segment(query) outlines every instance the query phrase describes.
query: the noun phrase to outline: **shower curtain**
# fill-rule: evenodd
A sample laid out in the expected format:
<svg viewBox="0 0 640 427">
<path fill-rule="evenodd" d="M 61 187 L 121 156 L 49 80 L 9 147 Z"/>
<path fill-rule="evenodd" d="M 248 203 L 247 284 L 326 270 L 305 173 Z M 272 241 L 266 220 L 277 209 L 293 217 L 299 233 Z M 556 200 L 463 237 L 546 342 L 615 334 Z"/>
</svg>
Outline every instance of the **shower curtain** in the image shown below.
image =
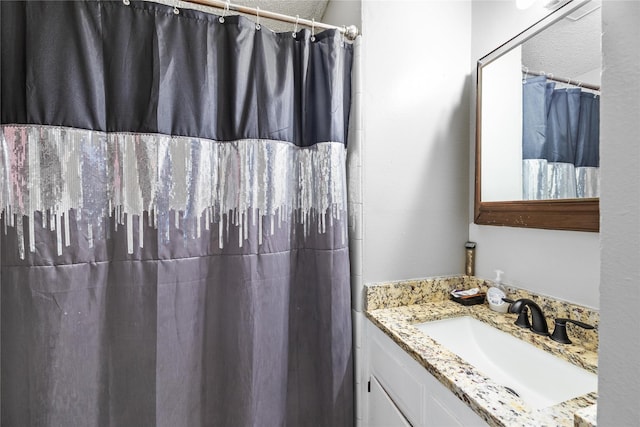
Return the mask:
<svg viewBox="0 0 640 427">
<path fill-rule="evenodd" d="M 336 31 L 326 31 L 312 37 L 309 31 L 276 34 L 242 17 L 228 16 L 223 20 L 201 12 L 136 1 L 40 2 L 0 2 L 2 28 L 0 177 L 1 426 L 345 426 L 353 423 L 350 296 L 346 214 L 345 148 L 349 114 L 352 49 Z"/>
<path fill-rule="evenodd" d="M 599 197 L 599 96 L 576 88 L 560 88 L 544 76 L 523 79 L 523 200 L 583 198 Z"/>
</svg>

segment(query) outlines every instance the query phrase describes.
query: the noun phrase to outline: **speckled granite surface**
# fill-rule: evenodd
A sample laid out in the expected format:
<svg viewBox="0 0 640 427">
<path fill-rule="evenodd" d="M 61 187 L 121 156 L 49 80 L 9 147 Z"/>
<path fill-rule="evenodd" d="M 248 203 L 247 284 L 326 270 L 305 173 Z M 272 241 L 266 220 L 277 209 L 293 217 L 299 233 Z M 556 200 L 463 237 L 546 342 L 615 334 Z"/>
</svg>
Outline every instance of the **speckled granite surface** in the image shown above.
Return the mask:
<svg viewBox="0 0 640 427">
<path fill-rule="evenodd" d="M 478 287 L 481 291 L 485 291 L 492 285 L 491 281 L 468 276 L 451 276 L 414 280 L 371 284 L 367 285 L 365 296 L 365 309 L 369 311 L 384 308 L 388 308 L 439 301 L 448 300 L 450 291 L 456 289 L 467 289 Z M 537 303 L 542 309 L 547 319 L 549 331 L 553 331 L 553 320 L 557 318 L 569 318 L 596 326 L 596 330 L 587 330 L 571 324 L 567 324 L 567 332 L 574 345 L 597 352 L 598 346 L 598 338 L 599 312 L 589 308 L 553 299 L 509 286 L 507 296 L 512 299 L 527 298 Z"/>
<path fill-rule="evenodd" d="M 593 427 L 597 425 L 597 405 L 592 405 L 592 406 L 578 410 L 575 414 L 575 420 L 574 418 L 575 427 Z"/>
<path fill-rule="evenodd" d="M 574 426 L 574 414 L 580 409 L 592 407 L 595 413 L 596 393 L 591 393 L 548 408 L 537 410 L 530 408 L 520 399 L 512 395 L 499 385 L 490 380 L 464 361 L 411 325 L 422 322 L 466 315 L 476 318 L 597 374 L 597 332 L 591 331 L 595 337 L 568 333 L 574 343 L 570 345 L 563 345 L 512 325 L 517 315 L 495 313 L 485 304 L 466 306 L 447 300 L 450 290 L 478 287 L 485 291 L 490 282 L 466 276 L 448 277 L 369 285 L 367 286 L 365 298 L 367 317 L 440 381 L 492 426 Z M 551 318 L 560 317 L 570 317 L 597 325 L 597 313 L 592 310 L 538 296 L 513 288 L 509 296 L 515 299 L 525 297 L 530 298 L 537 302 Z M 591 422 L 586 415 L 579 421 Z"/>
</svg>

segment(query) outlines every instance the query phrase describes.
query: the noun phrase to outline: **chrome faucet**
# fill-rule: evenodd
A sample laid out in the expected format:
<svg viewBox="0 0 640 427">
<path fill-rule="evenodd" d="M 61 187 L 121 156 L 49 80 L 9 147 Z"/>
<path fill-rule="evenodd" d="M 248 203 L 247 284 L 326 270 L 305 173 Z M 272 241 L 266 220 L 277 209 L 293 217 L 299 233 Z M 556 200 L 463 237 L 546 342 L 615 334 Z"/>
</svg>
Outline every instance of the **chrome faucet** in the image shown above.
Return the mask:
<svg viewBox="0 0 640 427">
<path fill-rule="evenodd" d="M 541 308 L 533 301 L 529 299 L 524 298 L 513 302 L 509 308 L 509 311 L 520 315 L 515 323 L 517 325 L 521 327 L 529 327 L 534 332 L 541 335 L 547 336 L 549 335 L 547 322 Z M 528 323 L 527 307 L 531 313 L 531 324 Z"/>
</svg>

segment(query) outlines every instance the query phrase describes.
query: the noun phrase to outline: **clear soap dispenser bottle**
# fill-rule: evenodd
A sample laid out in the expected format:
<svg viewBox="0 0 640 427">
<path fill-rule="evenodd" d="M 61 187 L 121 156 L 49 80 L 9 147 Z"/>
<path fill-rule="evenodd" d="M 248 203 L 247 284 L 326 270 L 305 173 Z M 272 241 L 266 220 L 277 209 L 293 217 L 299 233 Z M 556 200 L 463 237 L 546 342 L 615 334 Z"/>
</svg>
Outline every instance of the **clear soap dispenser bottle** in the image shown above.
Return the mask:
<svg viewBox="0 0 640 427">
<path fill-rule="evenodd" d="M 506 295 L 502 288 L 501 284 L 503 271 L 499 270 L 495 270 L 496 276 L 493 282 L 493 286 L 488 289 L 486 298 L 488 303 L 491 310 L 502 313 L 506 313 L 508 309 L 509 304 L 503 300 Z"/>
</svg>

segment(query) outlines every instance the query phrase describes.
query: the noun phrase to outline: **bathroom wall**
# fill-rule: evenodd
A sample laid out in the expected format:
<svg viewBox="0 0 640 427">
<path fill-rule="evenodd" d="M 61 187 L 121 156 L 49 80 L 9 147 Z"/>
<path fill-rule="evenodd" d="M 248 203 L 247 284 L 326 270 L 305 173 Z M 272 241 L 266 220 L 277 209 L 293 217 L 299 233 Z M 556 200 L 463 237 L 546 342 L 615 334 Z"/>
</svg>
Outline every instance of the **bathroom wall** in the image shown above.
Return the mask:
<svg viewBox="0 0 640 427">
<path fill-rule="evenodd" d="M 468 168 L 469 114 L 469 46 L 471 22 L 471 2 L 447 1 L 364 1 L 362 5 L 362 72 L 364 88 L 362 109 L 364 126 L 363 161 L 364 170 L 363 199 L 364 230 L 363 235 L 363 277 L 364 283 L 462 273 L 464 263 L 464 243 L 467 239 Z"/>
<path fill-rule="evenodd" d="M 499 269 L 504 271 L 503 279 L 506 283 L 538 293 L 599 309 L 600 254 L 599 233 L 544 230 L 490 226 L 480 226 L 473 223 L 473 175 L 469 182 L 470 193 L 469 202 L 469 240 L 477 242 L 476 275 L 489 280 L 495 276 L 494 270 Z M 475 70 L 476 61 L 547 15 L 549 11 L 542 7 L 543 2 L 539 0 L 528 10 L 517 10 L 515 1 L 495 1 L 473 0 L 472 4 L 471 69 Z M 474 135 L 472 131 L 470 139 L 470 170 L 475 170 Z M 475 132 L 475 115 L 471 115 L 472 128 Z M 471 111 L 475 111 L 474 96 L 471 100 Z"/>
<path fill-rule="evenodd" d="M 364 178 L 363 201 L 357 214 L 364 218 L 357 240 L 352 242 L 358 254 L 351 260 L 356 263 L 357 283 L 354 290 L 358 296 L 361 283 L 461 273 L 463 268 L 462 247 L 466 238 L 478 242 L 476 273 L 479 277 L 493 279 L 495 269 L 503 269 L 505 282 L 536 292 L 595 308 L 599 308 L 599 233 L 521 229 L 504 227 L 476 226 L 473 222 L 473 177 L 463 165 L 468 163 L 474 171 L 474 98 L 470 96 L 475 89 L 475 75 L 466 77 L 475 67 L 475 61 L 548 14 L 539 1 L 530 9 L 523 11 L 516 9 L 514 1 L 405 1 L 398 3 L 373 0 L 331 0 L 323 20 L 338 25 L 357 24 L 364 35 L 362 39 L 363 100 L 362 151 L 359 155 Z M 471 132 L 458 125 L 470 120 L 473 126 Z M 460 107 L 465 99 L 471 107 Z"/>
<path fill-rule="evenodd" d="M 468 232 L 467 208 L 469 171 L 468 164 L 470 82 L 469 69 L 471 14 L 471 2 L 431 1 L 366 1 L 361 2 L 361 37 L 354 66 L 354 78 L 363 84 L 356 87 L 349 143 L 350 239 L 354 304 L 354 337 L 356 361 L 356 397 L 364 390 L 361 356 L 363 315 L 362 310 L 362 286 L 366 283 L 462 273 L 464 265 L 464 245 Z M 331 0 L 323 19 L 335 25 L 355 23 L 354 11 L 359 10 L 352 0 Z M 357 398 L 356 417 L 362 419 L 361 399 Z"/>
<path fill-rule="evenodd" d="M 359 313 L 362 309 L 361 288 L 366 283 L 463 273 L 464 243 L 467 239 L 468 163 L 469 128 L 465 124 L 469 122 L 469 46 L 471 22 L 471 2 L 424 1 L 372 1 L 334 0 L 329 3 L 323 19 L 335 25 L 358 23 L 357 10 L 361 11 L 360 30 L 364 36 L 358 41 L 354 61 L 354 87 L 349 146 L 349 179 L 350 237 L 354 307 Z"/>
<path fill-rule="evenodd" d="M 640 143 L 640 26 L 640 1 L 604 1 L 602 9 L 603 23 L 603 57 L 605 65 L 602 76 L 601 121 L 601 181 L 602 185 L 601 210 L 601 305 L 599 375 L 598 426 L 637 426 L 640 422 L 640 337 L 640 330 L 637 309 L 640 305 L 640 181 Z"/>
<path fill-rule="evenodd" d="M 517 47 L 501 56 L 499 60 L 486 64 L 483 70 L 482 91 L 492 95 L 481 97 L 482 101 L 483 126 L 481 131 L 483 140 L 490 141 L 492 144 L 484 144 L 481 168 L 483 172 L 481 193 L 484 201 L 495 201 L 518 200 L 522 197 L 523 179 L 522 159 L 523 155 L 522 144 L 513 144 L 522 137 L 522 79 L 521 75 L 522 61 L 522 49 Z"/>
</svg>

